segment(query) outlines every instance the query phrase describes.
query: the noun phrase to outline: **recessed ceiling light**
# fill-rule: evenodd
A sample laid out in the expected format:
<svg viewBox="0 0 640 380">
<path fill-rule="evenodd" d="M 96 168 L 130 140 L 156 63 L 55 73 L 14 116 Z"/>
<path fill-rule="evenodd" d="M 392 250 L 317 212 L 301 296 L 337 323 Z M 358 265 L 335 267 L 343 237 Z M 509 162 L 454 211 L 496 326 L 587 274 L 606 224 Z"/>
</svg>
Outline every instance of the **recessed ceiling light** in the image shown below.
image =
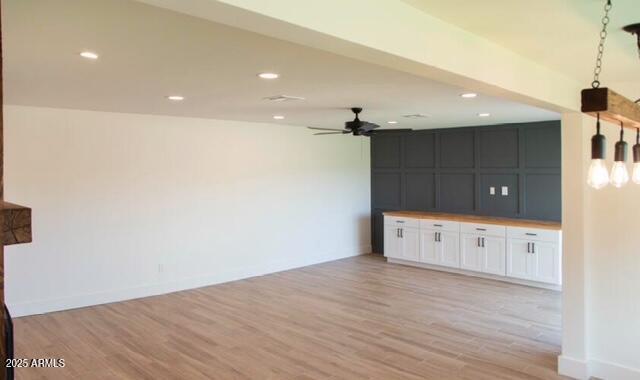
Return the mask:
<svg viewBox="0 0 640 380">
<path fill-rule="evenodd" d="M 87 59 L 96 60 L 99 58 L 98 54 L 90 51 L 84 51 L 80 53 L 80 56 Z"/>
<path fill-rule="evenodd" d="M 275 115 L 274 114 L 273 119 L 277 120 L 281 120 L 285 118 L 284 116 L 280 115 Z"/>
<path fill-rule="evenodd" d="M 258 76 L 263 79 L 277 79 L 279 76 L 279 74 L 275 73 L 267 72 L 263 72 L 265 73 L 259 73 Z"/>
<path fill-rule="evenodd" d="M 489 113 L 479 113 L 478 116 L 481 117 L 488 117 L 492 115 Z"/>
<path fill-rule="evenodd" d="M 391 124 L 396 124 L 399 122 L 395 121 L 389 121 L 386 123 Z"/>
<path fill-rule="evenodd" d="M 180 101 L 184 100 L 184 97 L 179 95 L 171 95 L 166 97 L 168 98 L 166 99 L 173 101 Z"/>
<path fill-rule="evenodd" d="M 477 94 L 475 93 L 464 93 L 460 95 L 463 98 L 473 98 L 477 97 Z"/>
</svg>

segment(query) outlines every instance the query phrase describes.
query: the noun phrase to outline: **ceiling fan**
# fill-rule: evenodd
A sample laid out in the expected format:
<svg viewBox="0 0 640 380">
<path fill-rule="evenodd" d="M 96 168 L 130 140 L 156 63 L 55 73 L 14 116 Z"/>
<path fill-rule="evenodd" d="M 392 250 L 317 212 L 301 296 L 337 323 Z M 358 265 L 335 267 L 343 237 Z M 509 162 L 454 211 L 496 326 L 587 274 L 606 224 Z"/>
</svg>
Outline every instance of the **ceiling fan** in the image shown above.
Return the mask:
<svg viewBox="0 0 640 380">
<path fill-rule="evenodd" d="M 359 115 L 362 111 L 362 107 L 354 107 L 350 109 L 355 115 L 354 120 L 345 122 L 345 128 L 343 129 L 322 128 L 316 127 L 306 127 L 309 129 L 321 131 L 326 131 L 322 132 L 314 133 L 314 135 L 348 134 L 351 134 L 355 136 L 371 136 L 382 131 L 375 131 L 375 129 L 380 127 L 379 125 L 365 121 L 359 120 Z M 411 129 L 393 129 L 393 131 L 406 131 Z"/>
</svg>

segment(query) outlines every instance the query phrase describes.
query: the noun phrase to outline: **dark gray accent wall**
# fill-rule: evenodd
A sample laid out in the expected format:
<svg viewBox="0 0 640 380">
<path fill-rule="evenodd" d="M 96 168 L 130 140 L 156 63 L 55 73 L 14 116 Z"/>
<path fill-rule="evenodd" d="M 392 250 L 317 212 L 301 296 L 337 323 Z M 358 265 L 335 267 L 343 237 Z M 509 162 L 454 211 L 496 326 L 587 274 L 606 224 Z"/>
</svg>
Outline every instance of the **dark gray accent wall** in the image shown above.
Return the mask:
<svg viewBox="0 0 640 380">
<path fill-rule="evenodd" d="M 383 211 L 398 210 L 432 211 L 555 221 L 561 221 L 561 144 L 560 121 L 542 122 L 401 132 L 385 132 L 371 137 L 372 219 L 372 242 L 375 252 L 383 252 Z M 501 196 L 501 186 L 509 186 L 509 196 Z M 496 195 L 489 195 L 489 187 L 496 187 Z"/>
</svg>

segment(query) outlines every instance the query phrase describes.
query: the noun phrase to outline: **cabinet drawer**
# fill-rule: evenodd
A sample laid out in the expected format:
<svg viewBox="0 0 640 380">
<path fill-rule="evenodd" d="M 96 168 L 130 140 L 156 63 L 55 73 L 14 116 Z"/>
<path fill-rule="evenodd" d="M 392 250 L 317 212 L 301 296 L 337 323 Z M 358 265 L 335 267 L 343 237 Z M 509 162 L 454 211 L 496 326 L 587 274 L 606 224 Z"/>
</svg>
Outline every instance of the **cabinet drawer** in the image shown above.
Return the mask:
<svg viewBox="0 0 640 380">
<path fill-rule="evenodd" d="M 488 224 L 474 223 L 461 223 L 460 227 L 460 231 L 463 233 L 482 235 L 502 237 L 506 237 L 506 227 L 504 226 Z"/>
<path fill-rule="evenodd" d="M 521 227 L 507 227 L 507 236 L 511 239 L 533 240 L 540 241 L 544 241 L 558 243 L 560 240 L 560 231 L 541 229 Z"/>
<path fill-rule="evenodd" d="M 444 220 L 432 219 L 421 219 L 420 222 L 420 229 L 429 229 L 438 231 L 442 231 L 459 232 L 460 230 L 460 223 L 458 222 Z"/>
<path fill-rule="evenodd" d="M 420 224 L 420 220 L 418 219 L 403 217 L 385 216 L 384 221 L 385 225 L 391 225 L 401 227 L 411 227 L 418 228 Z"/>
</svg>

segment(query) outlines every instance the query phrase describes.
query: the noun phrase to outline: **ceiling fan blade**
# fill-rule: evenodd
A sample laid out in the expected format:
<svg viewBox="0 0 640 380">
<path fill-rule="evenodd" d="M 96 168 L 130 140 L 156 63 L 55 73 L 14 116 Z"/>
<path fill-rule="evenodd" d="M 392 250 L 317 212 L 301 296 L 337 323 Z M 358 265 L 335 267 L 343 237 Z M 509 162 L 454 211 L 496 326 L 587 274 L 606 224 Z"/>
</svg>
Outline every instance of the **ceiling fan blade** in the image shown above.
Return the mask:
<svg viewBox="0 0 640 380">
<path fill-rule="evenodd" d="M 349 133 L 346 131 L 341 131 L 339 132 L 322 132 L 312 134 L 314 135 L 329 135 L 338 134 L 342 134 Z"/>
<path fill-rule="evenodd" d="M 338 131 L 342 132 L 344 130 L 340 129 L 327 128 L 313 127 L 306 127 L 309 129 L 314 130 L 331 131 Z"/>
<path fill-rule="evenodd" d="M 360 122 L 360 125 L 358 129 L 361 133 L 363 133 L 371 131 L 380 127 L 379 125 L 373 123 L 367 122 Z"/>
</svg>

